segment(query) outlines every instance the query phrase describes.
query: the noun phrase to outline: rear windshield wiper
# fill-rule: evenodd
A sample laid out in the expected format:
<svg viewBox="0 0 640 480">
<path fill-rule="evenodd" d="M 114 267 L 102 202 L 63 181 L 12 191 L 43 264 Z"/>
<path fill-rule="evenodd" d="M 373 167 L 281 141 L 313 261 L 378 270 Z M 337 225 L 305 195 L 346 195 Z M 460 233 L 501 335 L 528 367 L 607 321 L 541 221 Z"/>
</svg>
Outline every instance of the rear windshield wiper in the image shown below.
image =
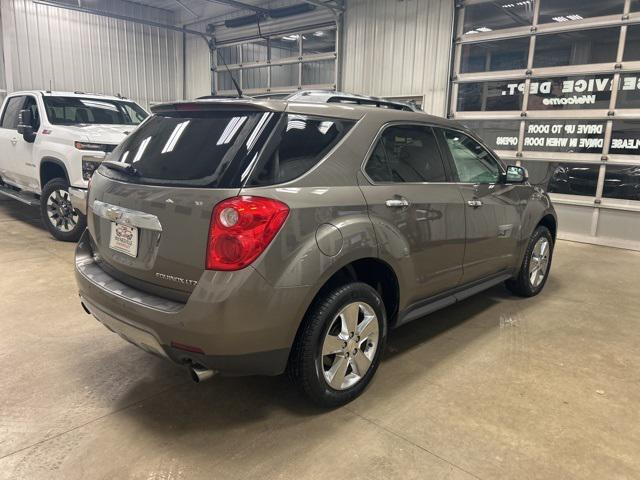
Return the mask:
<svg viewBox="0 0 640 480">
<path fill-rule="evenodd" d="M 131 164 L 109 160 L 104 160 L 101 164 L 110 169 L 125 173 L 132 175 L 137 175 L 138 173 L 137 171 Z"/>
</svg>

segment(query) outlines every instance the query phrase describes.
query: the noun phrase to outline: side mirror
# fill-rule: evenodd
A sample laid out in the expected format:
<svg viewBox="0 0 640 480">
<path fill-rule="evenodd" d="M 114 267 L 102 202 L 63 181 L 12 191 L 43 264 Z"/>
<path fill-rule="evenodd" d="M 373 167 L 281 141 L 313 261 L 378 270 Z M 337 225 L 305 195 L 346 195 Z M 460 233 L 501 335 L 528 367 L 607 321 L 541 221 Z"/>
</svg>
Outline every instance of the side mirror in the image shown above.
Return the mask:
<svg viewBox="0 0 640 480">
<path fill-rule="evenodd" d="M 36 135 L 33 130 L 32 123 L 32 112 L 28 109 L 23 109 L 19 114 L 19 119 L 17 129 L 18 133 L 22 135 L 24 140 L 29 143 L 33 143 L 35 139 Z"/>
<path fill-rule="evenodd" d="M 506 179 L 506 183 L 525 183 L 528 179 L 528 173 L 526 168 L 518 166 L 508 166 L 507 169 Z"/>
</svg>

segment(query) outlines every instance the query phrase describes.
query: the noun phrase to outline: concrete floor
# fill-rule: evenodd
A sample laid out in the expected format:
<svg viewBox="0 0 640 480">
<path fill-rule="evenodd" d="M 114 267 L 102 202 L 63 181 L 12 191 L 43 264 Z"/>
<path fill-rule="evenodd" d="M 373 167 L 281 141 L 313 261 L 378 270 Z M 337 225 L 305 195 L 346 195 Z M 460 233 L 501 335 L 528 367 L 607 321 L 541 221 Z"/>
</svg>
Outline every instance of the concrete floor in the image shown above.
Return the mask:
<svg viewBox="0 0 640 480">
<path fill-rule="evenodd" d="M 46 479 L 129 478 L 160 479 L 333 478 L 365 479 L 640 478 L 640 253 L 559 241 L 551 276 L 544 293 L 532 300 L 513 298 L 502 286 L 391 333 L 386 357 L 366 394 L 346 407 L 327 412 L 311 407 L 284 378 L 219 378 L 198 386 L 189 381 L 185 371 L 142 352 L 111 333 L 82 311 L 77 298 L 72 266 L 73 245 L 56 242 L 41 227 L 36 210 L 5 199 L 0 200 L 0 422 L 0 479 Z"/>
</svg>

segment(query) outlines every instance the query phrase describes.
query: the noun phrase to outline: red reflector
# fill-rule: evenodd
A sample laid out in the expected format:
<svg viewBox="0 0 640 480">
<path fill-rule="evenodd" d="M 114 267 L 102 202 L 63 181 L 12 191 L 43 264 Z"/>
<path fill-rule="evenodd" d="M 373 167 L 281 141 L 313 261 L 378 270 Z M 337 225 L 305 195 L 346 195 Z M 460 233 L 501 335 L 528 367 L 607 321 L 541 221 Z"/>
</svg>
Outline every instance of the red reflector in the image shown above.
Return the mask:
<svg viewBox="0 0 640 480">
<path fill-rule="evenodd" d="M 252 196 L 241 196 L 224 200 L 215 206 L 213 211 L 210 225 L 206 261 L 206 269 L 228 271 L 239 270 L 252 263 L 266 248 L 273 239 L 284 223 L 290 210 L 287 205 L 274 199 Z"/>
<path fill-rule="evenodd" d="M 171 343 L 171 347 L 174 348 L 189 352 L 194 353 L 204 354 L 204 352 L 201 348 L 180 343 L 172 341 Z"/>
</svg>

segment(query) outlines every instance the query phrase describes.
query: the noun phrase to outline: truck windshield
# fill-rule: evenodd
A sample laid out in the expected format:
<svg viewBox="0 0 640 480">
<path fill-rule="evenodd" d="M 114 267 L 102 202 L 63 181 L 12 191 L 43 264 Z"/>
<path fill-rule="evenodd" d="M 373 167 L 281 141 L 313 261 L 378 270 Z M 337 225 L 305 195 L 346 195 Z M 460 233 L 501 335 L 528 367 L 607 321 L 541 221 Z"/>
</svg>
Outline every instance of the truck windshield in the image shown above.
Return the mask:
<svg viewBox="0 0 640 480">
<path fill-rule="evenodd" d="M 51 124 L 61 125 L 103 124 L 134 125 L 140 124 L 148 115 L 141 107 L 131 101 L 120 101 L 97 98 L 50 96 L 44 96 L 44 102 L 47 116 Z"/>
</svg>

